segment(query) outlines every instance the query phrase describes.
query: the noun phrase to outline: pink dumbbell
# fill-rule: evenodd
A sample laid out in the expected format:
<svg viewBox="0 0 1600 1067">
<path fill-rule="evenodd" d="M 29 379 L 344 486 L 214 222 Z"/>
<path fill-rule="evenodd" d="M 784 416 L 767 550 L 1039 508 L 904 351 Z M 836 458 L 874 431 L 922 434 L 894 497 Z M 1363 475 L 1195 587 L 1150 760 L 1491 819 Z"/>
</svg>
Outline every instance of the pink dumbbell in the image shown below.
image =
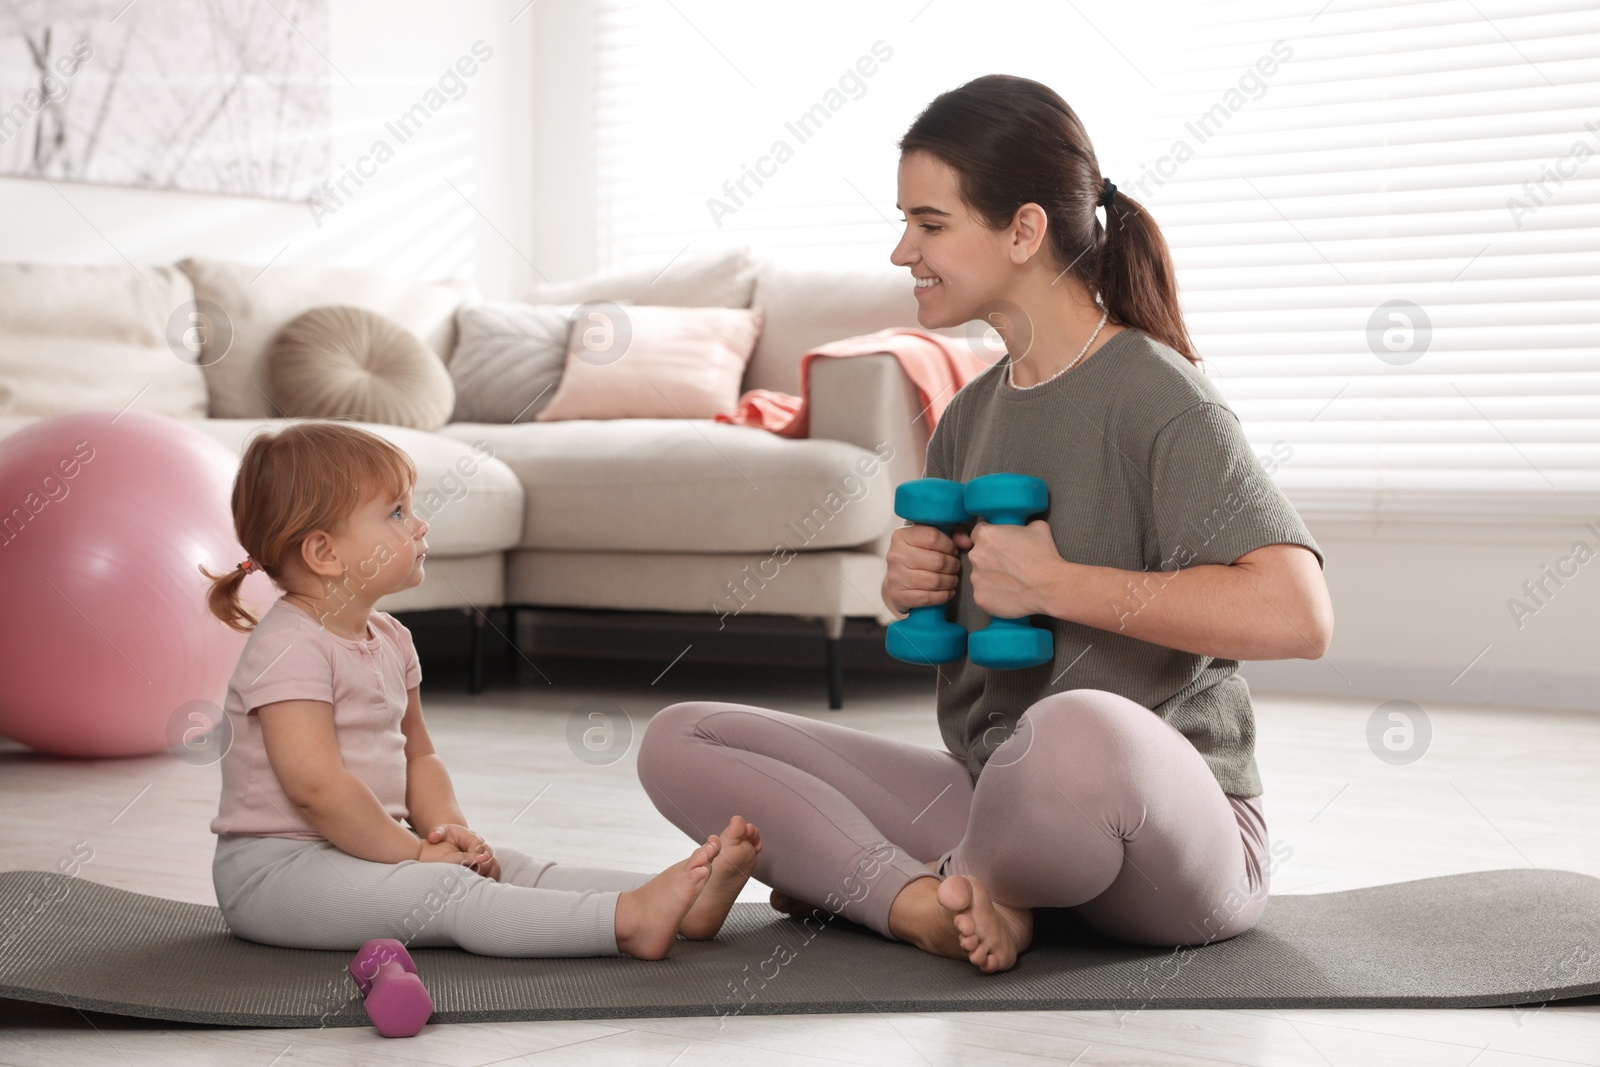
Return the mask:
<svg viewBox="0 0 1600 1067">
<path fill-rule="evenodd" d="M 416 968 L 403 943 L 393 938 L 367 940 L 349 964 L 349 969 L 364 997 L 365 1010 L 378 1031 L 386 1037 L 410 1037 L 419 1032 L 433 1013 L 433 1001 L 416 973 Z"/>
</svg>

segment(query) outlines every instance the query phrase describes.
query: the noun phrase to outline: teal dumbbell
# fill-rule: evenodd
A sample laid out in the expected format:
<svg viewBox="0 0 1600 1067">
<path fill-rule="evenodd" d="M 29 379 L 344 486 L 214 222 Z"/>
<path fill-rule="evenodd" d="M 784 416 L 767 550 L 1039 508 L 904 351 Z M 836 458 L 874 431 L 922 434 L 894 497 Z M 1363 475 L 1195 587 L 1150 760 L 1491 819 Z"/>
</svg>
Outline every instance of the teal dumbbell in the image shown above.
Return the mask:
<svg viewBox="0 0 1600 1067">
<path fill-rule="evenodd" d="M 964 627 L 945 618 L 947 602 L 910 608 L 906 619 L 892 623 L 887 627 L 886 648 L 891 656 L 902 661 L 929 665 L 947 662 L 960 658 L 966 652 L 967 634 Z M 895 491 L 895 511 L 897 515 L 914 523 L 933 526 L 948 536 L 955 525 L 970 522 L 971 516 L 963 506 L 965 490 L 961 482 L 946 479 L 922 478 L 901 483 Z"/>
<path fill-rule="evenodd" d="M 1048 484 L 1038 477 L 1009 473 L 996 473 L 976 478 L 965 484 L 963 506 L 967 512 L 995 525 L 1025 525 L 1030 517 L 1044 511 L 1048 504 Z M 992 617 L 989 626 L 969 634 L 968 657 L 974 664 L 991 669 L 1023 669 L 1049 662 L 1053 656 L 1053 635 L 1050 631 L 1031 625 L 1027 617 L 1015 618 Z"/>
</svg>

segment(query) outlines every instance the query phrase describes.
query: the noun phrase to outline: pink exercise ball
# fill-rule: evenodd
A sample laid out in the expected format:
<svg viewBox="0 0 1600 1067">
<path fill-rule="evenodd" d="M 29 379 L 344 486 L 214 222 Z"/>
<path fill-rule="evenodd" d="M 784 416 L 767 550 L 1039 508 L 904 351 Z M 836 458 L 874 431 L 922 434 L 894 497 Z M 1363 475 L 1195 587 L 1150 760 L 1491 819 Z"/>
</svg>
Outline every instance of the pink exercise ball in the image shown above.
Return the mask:
<svg viewBox="0 0 1600 1067">
<path fill-rule="evenodd" d="M 0 440 L 0 659 L 6 666 L 0 689 L 0 732 L 45 753 L 78 757 L 128 757 L 173 750 L 171 739 L 207 719 L 214 724 L 246 637 L 215 618 L 205 606 L 209 582 L 197 569 L 203 564 L 215 574 L 245 558 L 233 532 L 229 500 L 239 462 L 229 449 L 193 426 L 163 414 L 130 410 L 91 410 L 46 418 Z M 266 575 L 252 574 L 241 593 L 257 612 L 274 597 Z"/>
</svg>

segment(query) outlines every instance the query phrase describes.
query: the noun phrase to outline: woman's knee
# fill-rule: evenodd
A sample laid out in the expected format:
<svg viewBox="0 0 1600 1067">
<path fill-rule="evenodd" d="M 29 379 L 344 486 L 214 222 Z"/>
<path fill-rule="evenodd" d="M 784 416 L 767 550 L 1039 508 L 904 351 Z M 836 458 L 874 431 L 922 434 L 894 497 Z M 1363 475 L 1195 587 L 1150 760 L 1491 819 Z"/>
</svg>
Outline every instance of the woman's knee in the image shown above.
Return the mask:
<svg viewBox="0 0 1600 1067">
<path fill-rule="evenodd" d="M 1081 688 L 1050 694 L 1034 702 L 1023 714 L 1038 724 L 1048 723 L 1054 728 L 1108 728 L 1115 729 L 1124 726 L 1132 716 L 1153 716 L 1150 710 L 1124 696 L 1104 690 Z"/>
<path fill-rule="evenodd" d="M 1187 747 L 1190 743 L 1168 723 L 1149 709 L 1121 695 L 1104 690 L 1078 689 L 1049 695 L 1032 704 L 1019 719 L 1014 736 L 1026 750 L 1039 749 L 1051 757 L 1071 758 L 1075 765 L 1084 768 L 1097 764 L 1126 768 L 1141 760 L 1158 760 L 1167 755 L 1160 746 L 1151 744 L 1153 738 L 1165 735 Z"/>
<path fill-rule="evenodd" d="M 1138 744 L 1131 735 L 1138 732 L 1138 716 L 1156 718 L 1149 710 L 1116 694 L 1100 690 L 1078 689 L 1049 695 L 1033 703 L 1021 714 L 1009 733 L 992 751 L 987 765 L 996 768 L 1023 765 L 1027 763 L 1054 763 L 1059 758 L 1072 758 L 1074 764 L 1081 764 L 1086 755 L 1122 748 L 1136 749 Z M 991 730 L 1004 733 L 1004 727 L 996 726 Z"/>
<path fill-rule="evenodd" d="M 689 753 L 705 740 L 698 729 L 699 725 L 716 705 L 702 701 L 687 701 L 673 704 L 662 709 L 651 718 L 641 738 L 637 761 L 637 774 L 641 783 L 647 787 L 682 770 Z"/>
</svg>

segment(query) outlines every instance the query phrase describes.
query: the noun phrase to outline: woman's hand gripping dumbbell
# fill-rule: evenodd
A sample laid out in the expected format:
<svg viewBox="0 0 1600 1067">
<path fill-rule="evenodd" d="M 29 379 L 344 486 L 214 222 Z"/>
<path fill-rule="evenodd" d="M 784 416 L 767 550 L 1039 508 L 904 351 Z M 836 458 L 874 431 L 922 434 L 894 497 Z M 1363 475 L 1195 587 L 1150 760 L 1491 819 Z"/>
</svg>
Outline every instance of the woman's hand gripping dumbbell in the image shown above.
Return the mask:
<svg viewBox="0 0 1600 1067">
<path fill-rule="evenodd" d="M 1014 473 L 996 473 L 977 477 L 964 484 L 963 507 L 989 527 L 977 526 L 972 557 L 974 603 L 991 615 L 990 625 L 969 635 L 967 653 L 972 663 L 991 669 L 1025 669 L 1051 662 L 1054 652 L 1052 631 L 1032 625 L 1028 614 L 1040 608 L 1025 602 L 1033 594 L 1037 581 L 1029 577 L 1040 571 L 1044 562 L 1060 559 L 1043 521 L 1017 542 L 1007 538 L 1009 553 L 991 545 L 992 527 L 1029 527 L 1029 517 L 1046 511 L 1049 501 L 1048 484 L 1038 477 Z M 984 578 L 1001 590 L 998 599 L 1017 607 L 1004 611 L 984 586 Z"/>
<path fill-rule="evenodd" d="M 946 619 L 945 606 L 959 585 L 961 569 L 958 538 L 972 543 L 956 525 L 972 520 L 963 505 L 964 487 L 959 481 L 925 477 L 900 484 L 895 491 L 895 514 L 916 524 L 894 530 L 886 557 L 887 570 L 882 592 L 886 604 L 897 613 L 908 613 L 908 618 L 890 624 L 886 638 L 886 651 L 899 660 L 922 664 L 939 664 L 957 659 L 966 653 L 966 630 L 960 625 Z"/>
</svg>

